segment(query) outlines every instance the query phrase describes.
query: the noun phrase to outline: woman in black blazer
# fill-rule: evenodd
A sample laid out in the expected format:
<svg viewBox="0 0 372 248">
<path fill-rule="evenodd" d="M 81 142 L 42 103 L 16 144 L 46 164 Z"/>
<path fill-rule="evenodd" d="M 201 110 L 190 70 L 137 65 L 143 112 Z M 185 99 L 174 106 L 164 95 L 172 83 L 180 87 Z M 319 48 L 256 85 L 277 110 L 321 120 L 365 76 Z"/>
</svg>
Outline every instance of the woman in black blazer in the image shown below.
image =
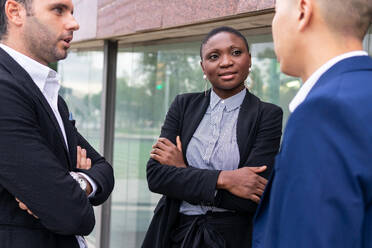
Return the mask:
<svg viewBox="0 0 372 248">
<path fill-rule="evenodd" d="M 229 27 L 221 27 L 211 31 L 203 41 L 200 51 L 203 72 L 212 85 L 212 89 L 205 92 L 178 95 L 169 109 L 158 142 L 153 146 L 147 166 L 147 178 L 150 191 L 163 195 L 156 208 L 142 247 L 147 248 L 183 247 L 188 248 L 211 247 L 216 248 L 251 247 L 252 219 L 272 168 L 275 156 L 279 148 L 282 124 L 282 110 L 273 104 L 262 102 L 245 88 L 244 82 L 248 75 L 251 65 L 251 60 L 248 43 L 241 33 Z"/>
</svg>

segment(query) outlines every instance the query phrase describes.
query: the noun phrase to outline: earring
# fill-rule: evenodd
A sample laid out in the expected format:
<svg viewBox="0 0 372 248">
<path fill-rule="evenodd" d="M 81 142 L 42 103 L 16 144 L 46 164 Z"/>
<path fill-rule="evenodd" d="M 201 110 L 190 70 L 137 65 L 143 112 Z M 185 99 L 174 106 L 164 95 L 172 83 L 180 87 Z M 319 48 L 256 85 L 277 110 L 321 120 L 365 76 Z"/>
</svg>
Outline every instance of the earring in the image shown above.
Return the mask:
<svg viewBox="0 0 372 248">
<path fill-rule="evenodd" d="M 253 70 L 251 69 L 253 68 L 249 67 L 249 73 Z"/>
<path fill-rule="evenodd" d="M 207 88 L 208 80 L 207 82 L 207 77 L 204 73 L 203 78 L 205 81 L 205 88 L 204 86 L 205 90 L 204 88 L 205 97 L 207 95 L 206 90 L 207 92 Z"/>
</svg>

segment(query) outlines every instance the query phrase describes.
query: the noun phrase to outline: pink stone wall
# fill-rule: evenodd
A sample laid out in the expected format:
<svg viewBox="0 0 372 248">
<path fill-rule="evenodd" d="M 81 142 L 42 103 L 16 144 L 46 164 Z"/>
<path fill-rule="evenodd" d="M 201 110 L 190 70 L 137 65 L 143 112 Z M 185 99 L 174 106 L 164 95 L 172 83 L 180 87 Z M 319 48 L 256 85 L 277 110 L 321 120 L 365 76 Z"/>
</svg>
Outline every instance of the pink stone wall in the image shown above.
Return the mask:
<svg viewBox="0 0 372 248">
<path fill-rule="evenodd" d="M 97 0 L 97 15 L 90 18 L 96 18 L 96 38 L 106 38 L 115 36 L 126 35 L 151 30 L 158 30 L 212 20 L 225 17 L 230 17 L 239 14 L 241 14 L 274 8 L 275 0 Z M 74 0 L 74 2 L 89 1 L 91 0 Z M 83 10 L 89 14 L 89 9 Z"/>
<path fill-rule="evenodd" d="M 98 12 L 97 37 L 105 37 L 110 36 L 114 33 L 116 35 L 123 35 L 141 31 L 166 28 L 196 23 L 227 16 L 273 8 L 275 0 L 98 0 Z"/>
</svg>

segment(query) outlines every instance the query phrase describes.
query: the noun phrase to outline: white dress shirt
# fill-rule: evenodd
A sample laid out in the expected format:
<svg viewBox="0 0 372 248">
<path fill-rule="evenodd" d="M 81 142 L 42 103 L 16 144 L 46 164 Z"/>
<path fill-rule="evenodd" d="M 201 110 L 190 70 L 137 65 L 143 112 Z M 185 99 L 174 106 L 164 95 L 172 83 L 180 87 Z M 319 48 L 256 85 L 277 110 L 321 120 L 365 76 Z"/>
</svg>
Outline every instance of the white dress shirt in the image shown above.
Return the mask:
<svg viewBox="0 0 372 248">
<path fill-rule="evenodd" d="M 65 142 L 67 148 L 68 146 L 64 125 L 60 114 L 58 108 L 58 94 L 60 87 L 60 78 L 57 72 L 42 64 L 41 64 L 25 55 L 5 45 L 0 43 L 0 47 L 8 53 L 29 75 L 40 90 L 46 99 L 50 106 L 57 120 Z M 87 175 L 79 172 L 79 174 L 83 176 L 88 180 L 92 187 L 92 193 L 88 197 L 94 196 L 97 190 L 97 186 L 95 182 Z M 76 236 L 77 239 L 81 248 L 87 247 L 85 240 L 80 236 Z"/>
<path fill-rule="evenodd" d="M 309 93 L 321 76 L 333 66 L 337 63 L 344 59 L 356 56 L 368 56 L 368 53 L 364 51 L 355 51 L 351 52 L 345 53 L 344 54 L 337 56 L 333 58 L 327 62 L 314 72 L 302 86 L 293 99 L 289 105 L 289 109 L 291 113 L 295 111 L 295 110 L 306 98 Z"/>
</svg>

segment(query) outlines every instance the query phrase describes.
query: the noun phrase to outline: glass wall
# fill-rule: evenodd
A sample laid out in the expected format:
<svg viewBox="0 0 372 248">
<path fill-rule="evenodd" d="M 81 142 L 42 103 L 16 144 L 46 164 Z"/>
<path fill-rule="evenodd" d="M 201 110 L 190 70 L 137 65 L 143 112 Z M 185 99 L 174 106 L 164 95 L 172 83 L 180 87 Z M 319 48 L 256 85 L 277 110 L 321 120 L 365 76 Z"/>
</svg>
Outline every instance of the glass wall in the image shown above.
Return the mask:
<svg viewBox="0 0 372 248">
<path fill-rule="evenodd" d="M 364 40 L 363 45 L 365 50 L 368 51 L 370 56 L 372 56 L 372 24 L 371 26 L 368 33 L 367 34 Z"/>
<path fill-rule="evenodd" d="M 148 189 L 146 178 L 146 165 L 152 145 L 157 138 L 166 113 L 172 101 L 177 94 L 188 92 L 204 91 L 205 83 L 200 65 L 199 49 L 200 41 L 193 42 L 120 48 L 118 56 L 116 110 L 114 152 L 114 164 L 116 180 L 115 189 L 112 196 L 111 229 L 111 248 L 129 248 L 140 247 L 160 195 L 151 193 Z M 299 80 L 281 74 L 275 57 L 271 35 L 261 35 L 263 36 L 247 37 L 250 44 L 253 61 L 252 73 L 247 82 L 247 87 L 263 100 L 281 105 L 288 117 L 288 104 L 300 86 Z"/>
<path fill-rule="evenodd" d="M 58 71 L 61 76 L 61 85 L 60 94 L 66 101 L 73 118 L 76 120 L 76 126 L 81 133 L 98 152 L 100 147 L 101 109 L 101 103 L 103 71 L 103 51 L 98 50 L 96 51 L 90 51 L 70 52 L 67 58 L 58 63 Z M 95 248 L 95 234 L 96 230 L 94 230 L 91 235 L 86 238 L 91 248 Z M 95 208 L 96 215 L 97 217 L 97 211 Z"/>
</svg>

